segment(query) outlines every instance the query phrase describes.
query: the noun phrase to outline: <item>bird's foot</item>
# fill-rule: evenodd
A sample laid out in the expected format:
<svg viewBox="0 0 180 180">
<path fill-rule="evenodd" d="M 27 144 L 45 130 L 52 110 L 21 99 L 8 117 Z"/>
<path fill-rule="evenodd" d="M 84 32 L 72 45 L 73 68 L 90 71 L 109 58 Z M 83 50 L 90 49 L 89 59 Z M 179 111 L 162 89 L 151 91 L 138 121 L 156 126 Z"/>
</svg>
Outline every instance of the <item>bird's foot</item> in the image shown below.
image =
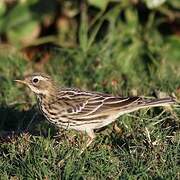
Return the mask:
<svg viewBox="0 0 180 180">
<path fill-rule="evenodd" d="M 120 137 L 123 135 L 123 129 L 119 127 L 118 126 L 115 122 L 113 125 L 113 129 L 116 134 Z"/>
</svg>

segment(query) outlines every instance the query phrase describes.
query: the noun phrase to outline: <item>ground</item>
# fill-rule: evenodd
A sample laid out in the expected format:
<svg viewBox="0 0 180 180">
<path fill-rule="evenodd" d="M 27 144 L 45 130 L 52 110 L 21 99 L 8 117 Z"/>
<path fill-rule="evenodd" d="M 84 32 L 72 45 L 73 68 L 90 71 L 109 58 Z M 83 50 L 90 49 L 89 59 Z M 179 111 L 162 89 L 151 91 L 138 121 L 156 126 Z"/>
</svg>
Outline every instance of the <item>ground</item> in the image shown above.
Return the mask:
<svg viewBox="0 0 180 180">
<path fill-rule="evenodd" d="M 166 179 L 170 178 L 179 179 L 179 150 L 180 146 L 179 133 L 179 105 L 168 108 L 157 108 L 141 110 L 121 117 L 116 121 L 119 128 L 123 129 L 123 134 L 113 130 L 112 125 L 110 125 L 104 130 L 96 134 L 97 136 L 92 145 L 81 155 L 78 155 L 86 139 L 78 133 L 71 131 L 61 132 L 59 139 L 54 137 L 58 130 L 54 127 L 45 121 L 43 117 L 37 116 L 33 122 L 29 124 L 37 110 L 34 96 L 28 89 L 23 86 L 16 84 L 13 80 L 17 78 L 22 78 L 24 74 L 36 71 L 37 64 L 31 62 L 27 62 L 20 56 L 11 54 L 8 56 L 1 56 L 1 87 L 0 91 L 1 105 L 0 109 L 1 121 L 0 127 L 1 131 L 0 172 L 2 179 L 14 178 L 51 179 L 63 178 L 64 179 L 76 179 L 83 178 L 88 179 L 107 178 L 112 179 L 120 177 L 123 179 L 148 178 L 148 177 Z M 176 63 L 168 65 L 168 61 L 163 62 L 159 62 L 157 69 L 149 77 L 139 63 L 139 71 L 134 69 L 126 73 L 122 73 L 120 67 L 119 63 L 114 57 L 109 59 L 108 52 L 87 54 L 78 49 L 70 53 L 59 50 L 48 63 L 44 65 L 43 70 L 49 73 L 58 82 L 60 86 L 75 86 L 80 88 L 122 95 L 139 95 L 155 97 L 172 95 L 172 93 L 178 95 L 177 90 L 179 83 L 179 77 L 176 71 Z M 85 57 L 81 56 L 81 52 Z M 126 64 L 126 59 L 123 60 Z"/>
</svg>

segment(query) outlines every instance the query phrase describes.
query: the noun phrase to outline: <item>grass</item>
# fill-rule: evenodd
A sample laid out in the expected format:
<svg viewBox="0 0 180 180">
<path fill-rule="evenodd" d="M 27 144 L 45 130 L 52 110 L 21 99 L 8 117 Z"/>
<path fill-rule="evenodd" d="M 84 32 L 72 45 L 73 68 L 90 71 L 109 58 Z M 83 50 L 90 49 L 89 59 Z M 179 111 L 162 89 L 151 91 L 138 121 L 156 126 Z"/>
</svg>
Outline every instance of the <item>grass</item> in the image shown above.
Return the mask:
<svg viewBox="0 0 180 180">
<path fill-rule="evenodd" d="M 0 77 L 1 81 L 0 96 L 0 136 L 0 179 L 115 179 L 180 179 L 179 155 L 180 157 L 180 125 L 179 121 L 180 113 L 179 106 L 177 105 L 171 108 L 161 108 L 145 109 L 120 117 L 117 121 L 118 126 L 124 130 L 122 135 L 112 130 L 112 124 L 105 130 L 98 133 L 96 138 L 92 145 L 79 157 L 79 153 L 82 147 L 83 141 L 77 132 L 69 131 L 65 132 L 60 138 L 53 138 L 58 130 L 54 127 L 46 122 L 44 118 L 40 116 L 36 117 L 32 124 L 29 124 L 33 117 L 36 111 L 34 95 L 27 88 L 17 85 L 13 80 L 35 71 L 40 68 L 37 63 L 32 62 L 28 62 L 16 53 L 10 52 L 5 54 L 1 51 L 0 56 Z M 122 96 L 132 95 L 155 96 L 159 97 L 169 95 L 173 93 L 179 98 L 180 73 L 178 52 L 180 42 L 173 37 L 163 38 L 161 34 L 150 26 L 142 28 L 136 23 L 136 18 L 127 25 L 120 23 L 115 26 L 115 21 L 110 27 L 104 38 L 96 42 L 93 39 L 96 32 L 93 33 L 93 37 L 88 38 L 88 32 L 84 31 L 80 43 L 83 43 L 83 39 L 91 40 L 73 49 L 53 49 L 51 59 L 44 65 L 42 70 L 51 75 L 62 86 L 72 86 L 92 90 L 107 92 Z M 120 33 L 120 30 L 126 26 L 126 30 Z"/>
</svg>

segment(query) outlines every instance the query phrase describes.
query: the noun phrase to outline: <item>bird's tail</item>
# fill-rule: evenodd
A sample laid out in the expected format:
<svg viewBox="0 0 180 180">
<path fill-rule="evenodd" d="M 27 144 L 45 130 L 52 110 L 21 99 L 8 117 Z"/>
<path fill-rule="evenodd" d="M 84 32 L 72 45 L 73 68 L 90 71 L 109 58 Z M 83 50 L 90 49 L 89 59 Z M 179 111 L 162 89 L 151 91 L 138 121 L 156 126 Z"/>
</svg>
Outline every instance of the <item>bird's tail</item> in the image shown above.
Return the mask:
<svg viewBox="0 0 180 180">
<path fill-rule="evenodd" d="M 144 103 L 142 103 L 142 107 L 150 107 L 165 106 L 169 106 L 170 104 L 174 104 L 176 102 L 175 98 L 171 97 L 169 97 L 167 98 L 155 99 L 151 100 L 153 99 L 149 100 L 144 100 Z"/>
</svg>

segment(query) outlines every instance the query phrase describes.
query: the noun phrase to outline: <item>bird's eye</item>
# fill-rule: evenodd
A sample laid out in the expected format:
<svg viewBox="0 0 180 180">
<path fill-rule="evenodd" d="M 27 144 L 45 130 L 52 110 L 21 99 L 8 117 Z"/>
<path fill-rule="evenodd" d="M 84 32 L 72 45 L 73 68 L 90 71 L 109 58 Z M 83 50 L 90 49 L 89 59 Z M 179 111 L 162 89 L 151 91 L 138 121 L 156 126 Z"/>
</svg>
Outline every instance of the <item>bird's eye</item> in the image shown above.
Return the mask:
<svg viewBox="0 0 180 180">
<path fill-rule="evenodd" d="M 37 83 L 39 81 L 38 78 L 34 78 L 32 81 L 34 82 L 32 83 Z"/>
</svg>

